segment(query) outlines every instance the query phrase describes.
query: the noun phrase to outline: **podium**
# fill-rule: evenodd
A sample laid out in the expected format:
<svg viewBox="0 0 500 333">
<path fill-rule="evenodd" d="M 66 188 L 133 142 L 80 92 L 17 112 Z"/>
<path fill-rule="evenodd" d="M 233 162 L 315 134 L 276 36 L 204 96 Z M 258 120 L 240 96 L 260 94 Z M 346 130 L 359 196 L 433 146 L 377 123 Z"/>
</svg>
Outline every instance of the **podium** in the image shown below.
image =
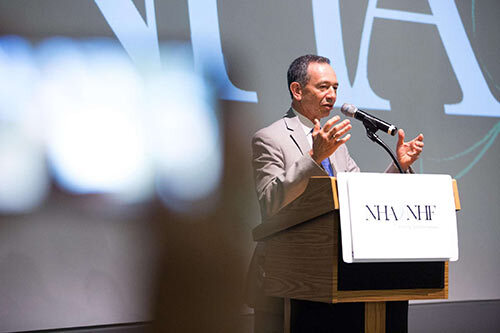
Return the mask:
<svg viewBox="0 0 500 333">
<path fill-rule="evenodd" d="M 339 204 L 336 177 L 311 177 L 307 187 L 302 195 L 269 219 L 253 229 L 254 241 L 263 242 L 265 247 L 264 272 L 264 291 L 266 295 L 285 298 L 285 333 L 290 331 L 290 299 L 297 299 L 328 303 L 361 302 L 365 303 L 365 332 L 385 332 L 385 317 L 386 301 L 397 301 L 441 299 L 448 299 L 448 262 L 363 263 L 347 264 L 343 262 L 340 232 Z M 461 210 L 456 180 L 452 182 L 456 210 Z"/>
</svg>

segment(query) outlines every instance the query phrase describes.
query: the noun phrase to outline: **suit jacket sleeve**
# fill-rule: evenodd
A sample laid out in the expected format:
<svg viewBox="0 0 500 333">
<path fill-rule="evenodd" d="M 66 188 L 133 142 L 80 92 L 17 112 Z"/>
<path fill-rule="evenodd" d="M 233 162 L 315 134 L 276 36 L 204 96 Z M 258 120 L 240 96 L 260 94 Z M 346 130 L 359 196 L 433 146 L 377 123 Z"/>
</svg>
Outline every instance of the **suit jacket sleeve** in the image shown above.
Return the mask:
<svg viewBox="0 0 500 333">
<path fill-rule="evenodd" d="M 340 172 L 360 172 L 360 169 L 352 157 L 351 157 L 345 144 L 340 146 L 330 158 L 335 168 L 335 173 Z"/>
<path fill-rule="evenodd" d="M 326 176 L 325 172 L 307 153 L 291 163 L 286 163 L 284 154 L 280 145 L 265 132 L 259 131 L 254 136 L 252 142 L 254 175 L 258 199 L 260 204 L 262 217 L 265 219 L 275 214 L 282 208 L 298 197 L 306 188 L 309 178 L 313 176 Z"/>
</svg>

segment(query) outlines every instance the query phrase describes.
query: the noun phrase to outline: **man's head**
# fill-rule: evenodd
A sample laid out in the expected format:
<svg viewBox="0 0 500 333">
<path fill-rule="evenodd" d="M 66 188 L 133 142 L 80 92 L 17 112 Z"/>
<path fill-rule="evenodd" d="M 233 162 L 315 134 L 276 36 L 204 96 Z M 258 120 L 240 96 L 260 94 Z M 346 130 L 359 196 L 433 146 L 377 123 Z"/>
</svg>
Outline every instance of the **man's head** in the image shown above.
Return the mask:
<svg viewBox="0 0 500 333">
<path fill-rule="evenodd" d="M 330 64 L 330 60 L 328 58 L 316 55 L 308 54 L 297 58 L 291 63 L 288 69 L 287 76 L 288 86 L 291 97 L 293 100 L 293 95 L 289 85 L 293 82 L 297 82 L 303 86 L 309 81 L 309 77 L 307 72 L 309 64 L 313 62 L 318 63 L 323 63 Z"/>
<path fill-rule="evenodd" d="M 312 55 L 306 55 L 298 58 L 293 61 L 288 70 L 287 76 L 289 89 L 292 99 L 292 106 L 299 112 L 311 120 L 316 119 L 320 119 L 328 116 L 336 100 L 336 95 L 338 84 L 337 78 L 328 58 Z"/>
</svg>

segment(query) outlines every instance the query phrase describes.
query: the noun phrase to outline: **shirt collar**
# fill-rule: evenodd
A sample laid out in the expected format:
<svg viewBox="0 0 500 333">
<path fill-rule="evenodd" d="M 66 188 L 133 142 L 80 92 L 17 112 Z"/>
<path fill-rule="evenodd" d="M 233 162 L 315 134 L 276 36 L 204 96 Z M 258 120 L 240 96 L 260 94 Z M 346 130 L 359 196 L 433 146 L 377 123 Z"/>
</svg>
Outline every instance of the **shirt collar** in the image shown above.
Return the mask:
<svg viewBox="0 0 500 333">
<path fill-rule="evenodd" d="M 311 133 L 313 128 L 314 128 L 314 124 L 307 118 L 303 115 L 297 111 L 292 107 L 291 110 L 292 108 L 293 113 L 297 116 L 302 128 L 303 128 L 304 132 L 306 135 L 306 136 Z"/>
</svg>

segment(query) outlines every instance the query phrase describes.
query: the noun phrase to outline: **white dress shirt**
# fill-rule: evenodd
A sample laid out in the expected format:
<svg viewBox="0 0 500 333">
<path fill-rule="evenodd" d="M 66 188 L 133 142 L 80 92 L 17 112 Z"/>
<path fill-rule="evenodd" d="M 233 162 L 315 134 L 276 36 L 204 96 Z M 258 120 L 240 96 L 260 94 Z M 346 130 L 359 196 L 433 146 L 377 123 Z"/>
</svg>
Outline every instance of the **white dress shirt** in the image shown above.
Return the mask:
<svg viewBox="0 0 500 333">
<path fill-rule="evenodd" d="M 292 110 L 294 113 L 298 118 L 302 128 L 303 129 L 310 147 L 311 149 L 312 147 L 312 131 L 314 127 L 314 124 L 307 118 L 298 112 L 292 107 Z"/>
</svg>

